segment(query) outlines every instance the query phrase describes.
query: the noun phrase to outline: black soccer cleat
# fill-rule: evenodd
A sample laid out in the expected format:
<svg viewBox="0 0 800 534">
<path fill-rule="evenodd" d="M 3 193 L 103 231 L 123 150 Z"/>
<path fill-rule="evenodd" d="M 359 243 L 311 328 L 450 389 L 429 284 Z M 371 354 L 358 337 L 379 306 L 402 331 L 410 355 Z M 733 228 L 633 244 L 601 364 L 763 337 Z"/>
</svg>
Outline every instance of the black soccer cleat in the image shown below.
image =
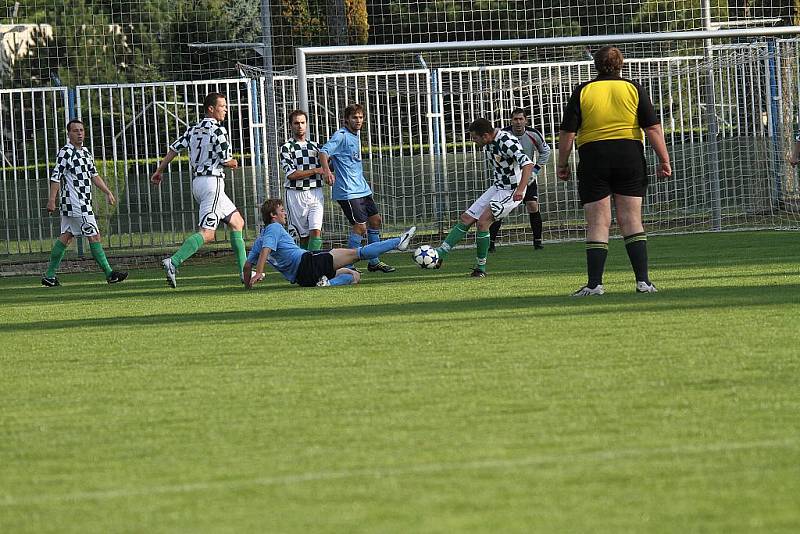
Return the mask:
<svg viewBox="0 0 800 534">
<path fill-rule="evenodd" d="M 50 287 L 61 286 L 60 282 L 58 278 L 54 276 L 55 277 L 42 277 L 41 282 L 42 285 L 46 287 Z"/>
<path fill-rule="evenodd" d="M 128 273 L 126 272 L 112 271 L 110 275 L 106 279 L 108 284 L 113 284 L 118 283 L 124 281 L 128 277 Z"/>
<path fill-rule="evenodd" d="M 484 278 L 487 276 L 485 272 L 477 268 L 475 268 L 469 275 L 470 277 L 477 278 Z"/>
<path fill-rule="evenodd" d="M 377 262 L 379 263 L 373 264 L 368 264 L 368 271 L 371 272 L 378 272 L 378 271 L 386 273 L 390 273 L 396 271 L 396 268 L 385 263 L 381 261 Z"/>
</svg>

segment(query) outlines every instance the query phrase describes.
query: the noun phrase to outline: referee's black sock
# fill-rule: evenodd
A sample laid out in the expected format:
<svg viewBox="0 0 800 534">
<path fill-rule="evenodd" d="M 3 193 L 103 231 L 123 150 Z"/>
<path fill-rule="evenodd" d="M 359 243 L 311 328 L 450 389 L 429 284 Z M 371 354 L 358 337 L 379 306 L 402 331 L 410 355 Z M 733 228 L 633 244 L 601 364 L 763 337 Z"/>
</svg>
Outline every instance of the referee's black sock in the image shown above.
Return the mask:
<svg viewBox="0 0 800 534">
<path fill-rule="evenodd" d="M 543 225 L 542 220 L 541 213 L 542 212 L 538 211 L 534 213 L 529 213 L 530 226 L 532 230 L 533 236 L 533 240 L 535 244 L 541 244 L 542 239 Z"/>
<path fill-rule="evenodd" d="M 624 240 L 627 253 L 637 281 L 642 281 L 650 284 L 648 269 L 647 238 L 645 233 L 641 232 L 625 237 Z"/>
<path fill-rule="evenodd" d="M 498 234 L 502 224 L 502 219 L 495 221 L 491 224 L 489 231 L 490 244 L 494 244 L 496 242 Z"/>
<path fill-rule="evenodd" d="M 592 289 L 601 284 L 604 271 L 604 265 L 607 257 L 608 249 L 608 242 L 586 241 L 586 247 L 587 267 L 588 281 L 587 286 Z"/>
</svg>

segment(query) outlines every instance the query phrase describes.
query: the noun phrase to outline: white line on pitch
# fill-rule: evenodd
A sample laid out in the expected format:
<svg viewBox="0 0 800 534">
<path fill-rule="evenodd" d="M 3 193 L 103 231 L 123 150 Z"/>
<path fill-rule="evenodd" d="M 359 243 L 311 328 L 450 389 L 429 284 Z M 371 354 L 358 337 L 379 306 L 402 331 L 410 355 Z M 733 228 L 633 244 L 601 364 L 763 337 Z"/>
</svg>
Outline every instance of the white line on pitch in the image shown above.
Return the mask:
<svg viewBox="0 0 800 534">
<path fill-rule="evenodd" d="M 175 493 L 187 493 L 223 489 L 227 490 L 251 486 L 268 486 L 292 484 L 315 481 L 355 478 L 381 478 L 413 474 L 490 469 L 505 469 L 536 465 L 551 464 L 576 460 L 603 461 L 668 454 L 699 454 L 765 448 L 791 448 L 799 446 L 796 439 L 746 442 L 731 442 L 712 444 L 678 445 L 670 447 L 589 451 L 564 455 L 548 454 L 515 459 L 489 459 L 461 462 L 424 464 L 393 467 L 381 467 L 339 471 L 324 471 L 234 480 L 208 481 L 184 484 L 117 489 L 19 497 L 12 495 L 0 495 L 0 506 L 25 506 L 133 497 Z"/>
</svg>

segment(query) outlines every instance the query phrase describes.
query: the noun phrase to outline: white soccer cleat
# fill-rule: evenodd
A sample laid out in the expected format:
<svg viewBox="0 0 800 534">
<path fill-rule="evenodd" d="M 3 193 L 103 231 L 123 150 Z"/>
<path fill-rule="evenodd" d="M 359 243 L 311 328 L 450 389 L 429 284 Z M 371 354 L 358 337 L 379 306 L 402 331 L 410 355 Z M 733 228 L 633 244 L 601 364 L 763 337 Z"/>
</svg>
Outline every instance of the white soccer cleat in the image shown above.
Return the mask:
<svg viewBox="0 0 800 534">
<path fill-rule="evenodd" d="M 400 236 L 400 240 L 396 248 L 397 250 L 404 251 L 408 248 L 412 239 L 416 232 L 416 226 L 412 226 L 407 230 Z"/>
<path fill-rule="evenodd" d="M 176 269 L 172 263 L 171 258 L 167 258 L 162 261 L 162 265 L 164 269 L 166 276 L 168 284 L 171 288 L 176 288 L 177 285 L 176 280 Z"/>
<path fill-rule="evenodd" d="M 316 284 L 317 287 L 327 287 L 331 285 L 329 279 L 325 276 L 323 275 Z"/>
<path fill-rule="evenodd" d="M 598 284 L 595 288 L 589 288 L 588 286 L 584 286 L 576 291 L 570 296 L 574 297 L 597 296 L 604 294 L 604 288 L 602 284 Z"/>
<path fill-rule="evenodd" d="M 643 281 L 636 281 L 636 293 L 653 293 L 658 292 L 656 288 L 652 283 L 648 283 Z"/>
</svg>

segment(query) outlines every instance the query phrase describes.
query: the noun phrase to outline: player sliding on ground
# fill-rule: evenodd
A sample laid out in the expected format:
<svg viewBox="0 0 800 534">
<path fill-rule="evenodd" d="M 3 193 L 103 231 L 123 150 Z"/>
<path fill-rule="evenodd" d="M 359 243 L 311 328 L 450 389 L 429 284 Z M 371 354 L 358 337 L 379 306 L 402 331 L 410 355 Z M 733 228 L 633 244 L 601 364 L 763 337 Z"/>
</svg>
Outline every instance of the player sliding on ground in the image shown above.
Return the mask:
<svg viewBox="0 0 800 534">
<path fill-rule="evenodd" d="M 359 271 L 346 267 L 360 260 L 370 260 L 394 249 L 403 251 L 407 249 L 416 230 L 416 226 L 409 228 L 398 238 L 387 239 L 354 249 L 348 248 L 334 248 L 327 252 L 313 252 L 304 250 L 297 245 L 285 229 L 287 214 L 282 201 L 278 199 L 269 199 L 261 206 L 261 214 L 266 227 L 257 239 L 247 258 L 244 268 L 244 277 L 245 287 L 250 289 L 263 278 L 265 263 L 269 263 L 291 283 L 304 287 L 349 285 L 358 283 L 360 279 Z"/>
</svg>

